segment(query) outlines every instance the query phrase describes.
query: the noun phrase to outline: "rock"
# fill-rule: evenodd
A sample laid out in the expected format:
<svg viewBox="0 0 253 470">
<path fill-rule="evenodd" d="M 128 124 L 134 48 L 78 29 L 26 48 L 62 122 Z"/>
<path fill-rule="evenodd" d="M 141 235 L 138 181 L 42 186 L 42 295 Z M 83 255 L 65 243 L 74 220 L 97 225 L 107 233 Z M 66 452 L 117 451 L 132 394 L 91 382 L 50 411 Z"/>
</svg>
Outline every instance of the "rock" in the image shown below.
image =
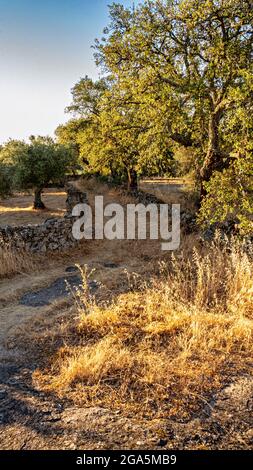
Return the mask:
<svg viewBox="0 0 253 470">
<path fill-rule="evenodd" d="M 0 413 L 0 425 L 5 423 L 5 415 L 2 413 Z"/>
<path fill-rule="evenodd" d="M 111 262 L 107 262 L 103 263 L 104 267 L 112 269 L 118 268 L 119 266 L 118 264 Z"/>
<path fill-rule="evenodd" d="M 59 219 L 56 218 L 49 218 L 45 220 L 45 223 L 44 221 L 45 226 L 49 226 L 53 224 L 53 223 Z"/>
<path fill-rule="evenodd" d="M 161 440 L 160 438 L 157 444 L 159 447 L 164 447 L 168 444 L 168 440 L 164 439 L 161 438 Z"/>
<path fill-rule="evenodd" d="M 0 388 L 0 400 L 1 400 L 6 397 L 7 393 L 6 389 L 2 388 Z"/>
<path fill-rule="evenodd" d="M 56 243 L 51 243 L 48 245 L 48 249 L 51 251 L 53 251 L 57 250 L 58 246 L 58 244 Z"/>
<path fill-rule="evenodd" d="M 145 205 L 154 204 L 164 204 L 164 201 L 163 201 L 159 199 L 154 195 L 143 191 L 138 189 L 131 191 L 121 190 L 122 195 L 126 195 L 129 196 L 129 195 L 137 199 L 138 202 Z"/>
<path fill-rule="evenodd" d="M 70 266 L 66 268 L 65 272 L 70 273 L 79 271 L 79 268 L 76 266 Z"/>
<path fill-rule="evenodd" d="M 60 219 L 54 218 L 47 219 L 43 224 L 29 225 L 13 227 L 9 226 L 0 227 L 0 248 L 20 251 L 20 249 L 34 253 L 45 253 L 48 251 L 60 251 L 68 249 L 75 246 L 78 242 L 74 238 L 72 234 L 73 218 L 71 214 L 73 207 L 78 203 L 88 202 L 86 194 L 81 192 L 70 186 L 68 189 L 69 193 L 66 203 L 67 205 L 67 217 L 61 218 Z"/>
<path fill-rule="evenodd" d="M 53 282 L 50 286 L 46 287 L 34 292 L 27 293 L 21 297 L 20 301 L 20 305 L 25 305 L 31 307 L 40 307 L 44 306 L 49 305 L 54 301 L 62 297 L 70 296 L 75 292 L 73 291 L 82 290 L 82 280 L 81 275 L 74 275 L 72 276 L 59 278 Z M 95 280 L 91 280 L 88 284 L 91 291 L 97 290 L 99 287 L 99 283 Z"/>
<path fill-rule="evenodd" d="M 73 276 L 65 278 L 59 278 L 55 281 L 48 287 L 41 289 L 37 291 L 28 293 L 22 296 L 19 303 L 22 305 L 33 307 L 39 307 L 48 305 L 58 298 L 71 295 L 71 290 L 74 289 L 81 288 L 82 284 L 81 276 Z"/>
<path fill-rule="evenodd" d="M 83 204 L 88 203 L 87 197 L 86 193 L 82 192 L 72 185 L 70 184 L 66 186 L 67 194 L 66 207 L 67 211 L 66 215 L 72 215 L 72 211 L 74 207 L 78 204 Z"/>
<path fill-rule="evenodd" d="M 151 257 L 147 255 L 143 255 L 142 258 L 145 262 L 147 262 L 151 261 L 152 258 Z"/>
<path fill-rule="evenodd" d="M 183 210 L 181 210 L 181 226 L 184 230 L 185 233 L 188 234 L 195 232 L 197 230 L 196 221 L 196 216 L 189 211 Z"/>
</svg>

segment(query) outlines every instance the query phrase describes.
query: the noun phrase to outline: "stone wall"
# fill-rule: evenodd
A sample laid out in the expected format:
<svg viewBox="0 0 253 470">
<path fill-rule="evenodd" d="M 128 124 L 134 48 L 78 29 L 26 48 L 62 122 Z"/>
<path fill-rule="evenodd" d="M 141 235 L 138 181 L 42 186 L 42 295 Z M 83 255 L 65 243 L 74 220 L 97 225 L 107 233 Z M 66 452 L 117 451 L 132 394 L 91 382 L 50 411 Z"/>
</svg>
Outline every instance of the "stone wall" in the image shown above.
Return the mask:
<svg viewBox="0 0 253 470">
<path fill-rule="evenodd" d="M 73 208 L 78 204 L 81 204 L 88 203 L 88 201 L 86 193 L 80 191 L 74 186 L 69 183 L 66 187 L 67 194 L 66 205 L 66 216 L 71 216 Z"/>
<path fill-rule="evenodd" d="M 0 227 L 0 248 L 29 251 L 35 253 L 44 253 L 48 251 L 63 251 L 75 246 L 78 242 L 72 237 L 72 228 L 75 218 L 71 217 L 72 208 L 78 203 L 83 202 L 87 202 L 86 194 L 79 191 L 71 186 L 67 186 L 67 202 L 66 200 L 67 211 L 65 217 L 57 219 L 49 219 L 42 224 L 19 226 L 8 226 Z"/>
</svg>

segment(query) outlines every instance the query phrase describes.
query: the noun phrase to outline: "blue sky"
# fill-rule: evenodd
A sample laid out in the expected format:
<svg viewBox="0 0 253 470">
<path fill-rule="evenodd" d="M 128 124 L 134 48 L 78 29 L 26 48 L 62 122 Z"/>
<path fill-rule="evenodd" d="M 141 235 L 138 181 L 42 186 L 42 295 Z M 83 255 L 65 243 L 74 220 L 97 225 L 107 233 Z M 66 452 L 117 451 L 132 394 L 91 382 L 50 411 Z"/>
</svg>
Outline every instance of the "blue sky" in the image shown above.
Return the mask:
<svg viewBox="0 0 253 470">
<path fill-rule="evenodd" d="M 96 37 L 101 37 L 103 28 L 108 24 L 108 9 L 107 5 L 114 2 L 108 0 L 0 0 L 0 142 L 4 142 L 9 138 L 27 139 L 31 134 L 52 135 L 57 125 L 64 122 L 69 118 L 64 112 L 65 107 L 71 102 L 70 90 L 79 78 L 87 74 L 93 78 L 98 77 L 98 72 L 94 64 L 92 46 Z M 133 4 L 133 0 L 119 0 L 118 3 L 128 6 Z"/>
</svg>

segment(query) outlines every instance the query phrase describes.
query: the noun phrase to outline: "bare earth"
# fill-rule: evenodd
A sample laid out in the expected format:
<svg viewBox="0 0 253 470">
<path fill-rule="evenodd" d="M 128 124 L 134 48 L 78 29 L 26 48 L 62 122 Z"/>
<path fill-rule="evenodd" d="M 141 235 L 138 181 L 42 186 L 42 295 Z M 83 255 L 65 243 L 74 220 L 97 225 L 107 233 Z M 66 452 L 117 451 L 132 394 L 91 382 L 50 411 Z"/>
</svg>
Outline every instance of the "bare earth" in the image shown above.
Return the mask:
<svg viewBox="0 0 253 470">
<path fill-rule="evenodd" d="M 148 242 L 140 247 L 136 242 L 122 242 L 94 241 L 82 246 L 79 250 L 67 255 L 45 260 L 34 274 L 23 274 L 1 281 L 0 287 L 0 449 L 182 449 L 243 449 L 252 447 L 253 441 L 252 415 L 253 407 L 253 384 L 252 377 L 242 376 L 235 378 L 215 395 L 203 401 L 202 412 L 186 421 L 181 416 L 168 420 L 165 415 L 163 419 L 137 418 L 133 415 L 97 407 L 82 408 L 68 400 L 61 400 L 52 394 L 43 393 L 37 388 L 32 376 L 35 369 L 45 363 L 47 354 L 52 354 L 57 343 L 53 340 L 64 327 L 64 318 L 75 315 L 72 297 L 62 297 L 45 306 L 35 307 L 20 304 L 20 300 L 23 295 L 50 286 L 59 278 L 74 276 L 76 272 L 66 272 L 66 268 L 73 267 L 76 263 L 88 266 L 89 270 L 95 269 L 93 280 L 106 286 L 111 293 L 123 291 L 126 283 L 125 271 L 141 273 L 152 268 L 155 253 L 159 256 L 159 247 Z M 0 203 L 5 209 L 0 215 L 0 223 L 34 223 L 35 212 L 28 209 L 32 200 L 29 196 L 16 198 Z M 65 194 L 48 191 L 47 196 L 51 214 L 63 214 Z M 45 213 L 38 215 L 37 220 L 43 220 Z M 115 195 L 108 194 L 107 199 L 112 200 Z M 14 208 L 24 208 L 24 213 Z"/>
<path fill-rule="evenodd" d="M 37 210 L 33 210 L 33 195 L 31 194 L 17 195 L 11 198 L 4 200 L 0 200 L 0 225 L 15 225 L 38 224 L 44 222 L 47 218 L 54 217 L 62 217 L 65 212 L 65 207 L 66 193 L 62 190 L 55 188 L 45 190 L 42 196 L 47 209 L 43 211 Z"/>
</svg>

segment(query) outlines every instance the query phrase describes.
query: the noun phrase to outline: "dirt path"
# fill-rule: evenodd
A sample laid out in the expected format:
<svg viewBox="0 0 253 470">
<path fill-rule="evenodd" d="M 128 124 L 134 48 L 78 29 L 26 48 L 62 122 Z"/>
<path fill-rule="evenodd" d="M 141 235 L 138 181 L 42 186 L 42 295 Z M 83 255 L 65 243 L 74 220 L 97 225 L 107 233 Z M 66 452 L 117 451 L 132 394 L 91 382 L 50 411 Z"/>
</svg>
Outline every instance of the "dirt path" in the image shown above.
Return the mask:
<svg viewBox="0 0 253 470">
<path fill-rule="evenodd" d="M 20 275 L 10 280 L 2 281 L 0 287 L 0 439 L 0 449 L 62 449 L 87 448 L 119 448 L 127 442 L 126 447 L 142 446 L 146 435 L 145 426 L 132 416 L 128 418 L 119 416 L 117 412 L 113 413 L 109 410 L 97 408 L 79 409 L 71 403 L 62 402 L 54 396 L 45 394 L 37 390 L 33 383 L 32 374 L 38 366 L 37 358 L 28 357 L 19 346 L 15 332 L 19 329 L 29 329 L 33 322 L 47 314 L 49 309 L 59 311 L 59 304 L 50 298 L 47 305 L 35 306 L 28 302 L 24 305 L 23 299 L 32 294 L 44 293 L 56 286 L 59 279 L 65 279 L 69 281 L 77 277 L 76 269 L 73 262 L 87 266 L 89 270 L 95 269 L 95 279 L 91 283 L 104 283 L 111 288 L 123 277 L 126 266 L 130 271 L 138 270 L 139 260 L 127 257 L 128 249 L 120 246 L 112 253 L 108 246 L 103 243 L 93 247 L 88 255 L 81 255 L 73 260 L 56 265 L 47 270 L 31 275 Z M 63 301 L 62 309 L 68 311 L 71 300 L 66 300 L 67 306 L 63 307 L 66 294 L 57 300 Z"/>
<path fill-rule="evenodd" d="M 118 412 L 97 407 L 81 408 L 68 401 L 61 400 L 52 394 L 43 393 L 37 389 L 32 379 L 32 374 L 39 364 L 37 358 L 27 357 L 17 343 L 12 343 L 12 332 L 18 327 L 29 328 L 29 321 L 40 317 L 47 312 L 49 306 L 35 307 L 20 305 L 19 300 L 25 292 L 52 285 L 55 279 L 66 275 L 66 269 L 70 265 L 62 265 L 48 271 L 36 274 L 32 277 L 18 276 L 8 288 L 8 282 L 2 283 L 0 290 L 1 313 L 0 346 L 0 449 L 28 450 L 33 449 L 148 449 L 235 448 L 239 449 L 249 448 L 253 442 L 252 419 L 253 404 L 252 397 L 252 378 L 247 376 L 239 378 L 211 398 L 209 403 L 203 403 L 203 412 L 187 423 L 182 420 L 152 419 L 140 419 L 130 414 L 126 416 Z M 85 260 L 90 268 L 97 267 L 97 277 L 101 282 L 119 278 L 125 268 L 125 264 L 118 265 L 108 259 L 108 252 L 96 250 L 94 254 Z M 139 266 L 136 261 L 131 264 L 133 270 Z M 69 276 L 74 275 L 70 271 Z"/>
<path fill-rule="evenodd" d="M 0 201 L 0 225 L 21 225 L 41 223 L 47 219 L 53 217 L 62 217 L 65 212 L 65 207 L 66 193 L 64 190 L 55 188 L 44 190 L 42 197 L 47 209 L 43 211 L 33 209 L 33 201 L 34 199 L 33 194 L 18 194 L 12 197 Z"/>
<path fill-rule="evenodd" d="M 37 390 L 33 383 L 32 375 L 39 363 L 40 359 L 27 355 L 19 344 L 17 330 L 29 331 L 37 320 L 50 313 L 57 323 L 57 312 L 68 315 L 72 299 L 65 299 L 66 295 L 63 283 L 65 278 L 70 280 L 77 276 L 75 264 L 86 265 L 89 271 L 96 269 L 92 282 L 103 284 L 105 282 L 109 288 L 113 289 L 123 275 L 126 267 L 133 270 L 139 266 L 139 261 L 129 257 L 129 246 L 120 244 L 115 245 L 110 242 L 93 242 L 89 249 L 69 257 L 52 263 L 49 258 L 47 266 L 42 267 L 39 272 L 28 275 L 24 274 L 0 282 L 0 437 L 0 449 L 72 449 L 82 445 L 87 448 L 111 447 L 111 438 L 106 437 L 109 431 L 103 430 L 103 422 L 107 421 L 107 425 L 113 432 L 114 422 L 118 423 L 120 419 L 116 413 L 114 417 L 111 412 L 105 410 L 93 409 L 82 410 L 74 408 L 72 403 L 61 403 L 57 397 L 44 394 Z M 38 301 L 38 294 L 45 296 L 38 302 L 32 302 L 34 295 Z M 136 428 L 136 440 L 140 433 L 140 423 Z M 102 432 L 100 445 L 97 438 Z M 133 430 L 133 440 L 135 434 L 134 425 Z M 17 204 L 15 199 L 11 205 Z M 105 443 L 110 439 L 110 445 Z M 97 428 L 102 426 L 98 433 Z M 122 423 L 118 425 L 123 429 Z M 119 441 L 115 446 L 120 446 Z M 108 193 L 107 199 L 111 197 Z M 24 205 L 28 203 L 25 199 Z"/>
<path fill-rule="evenodd" d="M 231 378 L 231 383 L 204 402 L 202 412 L 187 422 L 181 416 L 168 420 L 165 415 L 163 419 L 138 418 L 134 415 L 97 407 L 82 408 L 67 400 L 61 400 L 52 394 L 40 392 L 33 380 L 33 373 L 43 362 L 37 337 L 31 334 L 31 343 L 24 348 L 22 342 L 22 331 L 28 333 L 33 329 L 35 322 L 45 318 L 50 318 L 51 323 L 41 325 L 41 329 L 47 329 L 48 345 L 47 355 L 51 353 L 50 335 L 56 325 L 60 328 L 62 318 L 69 317 L 71 310 L 71 299 L 59 296 L 59 279 L 72 278 L 77 275 L 73 267 L 76 263 L 88 266 L 89 271 L 96 269 L 90 280 L 107 287 L 108 292 L 115 293 L 125 289 L 126 281 L 125 269 L 141 274 L 152 271 L 161 251 L 153 244 L 105 241 L 92 243 L 86 251 L 55 262 L 48 261 L 48 265 L 35 274 L 23 275 L 0 282 L 0 449 L 28 450 L 33 449 L 200 449 L 245 449 L 253 446 L 252 414 L 253 408 L 253 384 L 252 377 L 245 376 Z M 46 296 L 47 302 L 38 302 L 38 306 L 31 306 L 31 301 L 37 294 Z M 29 353 L 37 348 L 38 354 Z M 60 282 L 60 294 L 64 285 Z M 52 290 L 58 294 L 52 297 Z"/>
</svg>

